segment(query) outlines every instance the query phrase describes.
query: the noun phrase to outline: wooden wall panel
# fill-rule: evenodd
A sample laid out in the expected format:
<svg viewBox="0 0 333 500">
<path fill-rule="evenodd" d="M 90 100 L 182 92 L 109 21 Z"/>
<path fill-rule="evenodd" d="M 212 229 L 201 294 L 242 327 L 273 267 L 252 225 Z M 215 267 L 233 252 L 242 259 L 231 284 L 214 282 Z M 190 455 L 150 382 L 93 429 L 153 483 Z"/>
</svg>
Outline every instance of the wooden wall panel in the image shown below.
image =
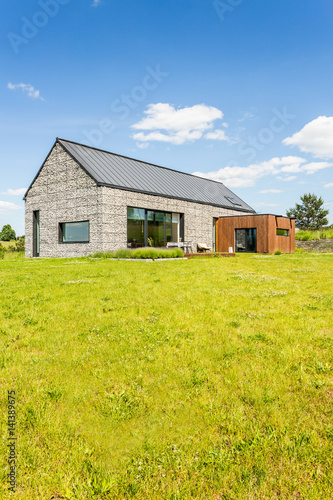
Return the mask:
<svg viewBox="0 0 333 500">
<path fill-rule="evenodd" d="M 228 252 L 230 246 L 235 252 L 235 229 L 240 229 L 257 228 L 257 253 L 273 253 L 278 249 L 285 253 L 294 253 L 295 249 L 295 220 L 285 217 L 266 214 L 259 214 L 257 215 L 231 216 L 221 217 L 217 220 L 216 227 L 216 248 L 218 252 Z M 288 236 L 280 236 L 276 235 L 276 228 L 282 229 L 286 229 L 290 232 Z"/>
</svg>

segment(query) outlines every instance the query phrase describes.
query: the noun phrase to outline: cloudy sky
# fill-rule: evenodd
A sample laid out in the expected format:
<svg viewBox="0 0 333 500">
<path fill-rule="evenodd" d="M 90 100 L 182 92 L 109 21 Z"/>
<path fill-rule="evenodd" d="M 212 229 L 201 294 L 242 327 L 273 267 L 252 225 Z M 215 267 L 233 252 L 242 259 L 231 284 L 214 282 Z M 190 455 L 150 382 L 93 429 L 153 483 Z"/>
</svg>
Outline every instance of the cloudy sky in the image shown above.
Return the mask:
<svg viewBox="0 0 333 500">
<path fill-rule="evenodd" d="M 1 127 L 0 144 L 0 226 L 9 222 L 19 234 L 24 234 L 24 205 L 22 197 L 57 136 L 223 182 L 259 212 L 282 214 L 297 202 L 302 194 L 312 192 L 323 197 L 333 222 L 333 2 L 329 0 L 142 0 L 3 0 L 0 5 L 1 24 L 0 79 Z"/>
</svg>

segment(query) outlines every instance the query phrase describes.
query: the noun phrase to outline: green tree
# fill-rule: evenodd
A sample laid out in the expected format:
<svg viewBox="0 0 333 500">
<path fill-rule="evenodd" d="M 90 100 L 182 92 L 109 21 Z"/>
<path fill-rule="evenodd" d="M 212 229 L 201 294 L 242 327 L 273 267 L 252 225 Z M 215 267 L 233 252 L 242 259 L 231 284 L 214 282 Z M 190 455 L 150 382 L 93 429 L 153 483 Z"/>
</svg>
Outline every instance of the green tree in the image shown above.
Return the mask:
<svg viewBox="0 0 333 500">
<path fill-rule="evenodd" d="M 1 232 L 0 233 L 0 241 L 11 241 L 16 239 L 16 235 L 14 230 L 13 230 L 9 224 L 5 225 L 4 225 Z"/>
<path fill-rule="evenodd" d="M 330 211 L 322 208 L 324 201 L 320 196 L 319 198 L 314 194 L 308 193 L 310 194 L 304 194 L 301 198 L 302 204 L 296 204 L 294 208 L 289 209 L 286 213 L 288 217 L 295 217 L 296 221 L 295 220 L 296 227 L 297 227 L 303 230 L 318 230 L 329 223 L 326 217 Z"/>
</svg>

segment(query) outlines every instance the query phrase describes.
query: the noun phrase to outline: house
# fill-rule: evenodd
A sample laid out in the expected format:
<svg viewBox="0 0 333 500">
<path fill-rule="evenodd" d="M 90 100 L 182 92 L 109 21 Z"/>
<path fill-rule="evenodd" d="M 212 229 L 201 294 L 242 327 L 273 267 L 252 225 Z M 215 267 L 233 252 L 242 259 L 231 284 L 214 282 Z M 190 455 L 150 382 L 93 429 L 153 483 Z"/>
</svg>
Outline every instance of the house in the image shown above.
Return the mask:
<svg viewBox="0 0 333 500">
<path fill-rule="evenodd" d="M 216 223 L 216 249 L 220 252 L 228 252 L 230 247 L 236 252 L 273 253 L 278 250 L 284 253 L 295 253 L 295 219 L 271 214 L 260 214 L 244 215 L 240 214 L 237 216 L 220 217 Z"/>
<path fill-rule="evenodd" d="M 88 255 L 98 251 L 115 250 L 121 248 L 147 246 L 163 247 L 172 242 L 190 242 L 195 251 L 199 242 L 215 249 L 216 222 L 220 216 L 255 214 L 253 209 L 221 183 L 112 153 L 66 140 L 57 138 L 49 154 L 25 194 L 26 256 L 57 257 L 71 257 Z"/>
</svg>

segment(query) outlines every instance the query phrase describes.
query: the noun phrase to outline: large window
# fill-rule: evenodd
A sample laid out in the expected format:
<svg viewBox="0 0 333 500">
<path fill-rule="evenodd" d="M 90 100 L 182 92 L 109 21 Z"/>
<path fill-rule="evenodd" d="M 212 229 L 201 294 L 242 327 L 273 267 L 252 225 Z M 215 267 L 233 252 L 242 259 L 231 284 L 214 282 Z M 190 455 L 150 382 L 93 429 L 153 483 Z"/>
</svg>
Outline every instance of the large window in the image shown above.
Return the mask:
<svg viewBox="0 0 333 500">
<path fill-rule="evenodd" d="M 59 243 L 89 243 L 89 221 L 82 221 L 80 222 L 68 222 L 59 224 Z"/>
<path fill-rule="evenodd" d="M 256 228 L 250 228 L 248 229 L 235 229 L 236 248 L 236 252 L 257 252 L 257 232 Z"/>
<path fill-rule="evenodd" d="M 181 214 L 144 209 L 132 207 L 128 207 L 127 212 L 127 239 L 128 247 L 133 248 L 148 246 L 155 247 L 165 247 L 168 242 L 178 242 L 181 237 L 180 222 Z"/>
<path fill-rule="evenodd" d="M 132 248 L 141 247 L 145 246 L 145 221 L 146 219 L 145 210 L 143 209 L 128 207 L 127 212 L 127 231 L 128 235 L 127 240 Z"/>
</svg>

